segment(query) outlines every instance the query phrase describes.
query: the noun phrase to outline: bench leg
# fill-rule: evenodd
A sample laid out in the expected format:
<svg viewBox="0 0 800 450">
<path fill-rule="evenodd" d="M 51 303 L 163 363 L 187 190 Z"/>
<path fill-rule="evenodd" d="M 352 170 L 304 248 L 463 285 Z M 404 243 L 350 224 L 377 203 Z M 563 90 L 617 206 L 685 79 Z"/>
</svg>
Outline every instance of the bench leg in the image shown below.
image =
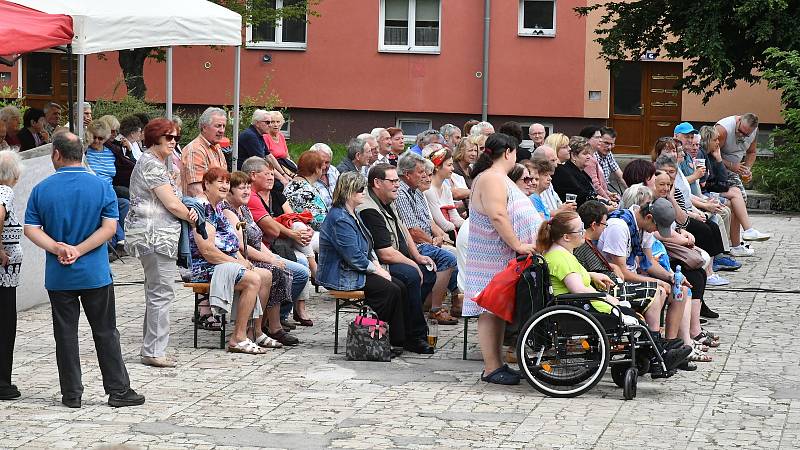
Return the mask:
<svg viewBox="0 0 800 450">
<path fill-rule="evenodd" d="M 220 342 L 220 349 L 225 349 L 226 327 L 226 322 L 227 322 L 225 313 L 224 312 L 221 316 L 221 321 Z"/>
<path fill-rule="evenodd" d="M 197 346 L 198 332 L 198 328 L 200 320 L 199 305 L 200 301 L 199 294 L 195 293 L 194 323 L 193 326 L 194 330 L 193 335 L 194 339 L 193 340 L 194 347 L 196 350 Z"/>
<path fill-rule="evenodd" d="M 463 343 L 462 360 L 466 360 L 467 359 L 467 355 L 468 333 L 468 327 L 469 317 L 462 317 L 464 322 L 463 339 Z"/>
<path fill-rule="evenodd" d="M 335 338 L 334 345 L 334 354 L 338 354 L 338 344 L 339 326 L 339 322 L 340 304 L 339 299 L 336 299 L 335 313 L 335 317 L 334 340 Z"/>
</svg>

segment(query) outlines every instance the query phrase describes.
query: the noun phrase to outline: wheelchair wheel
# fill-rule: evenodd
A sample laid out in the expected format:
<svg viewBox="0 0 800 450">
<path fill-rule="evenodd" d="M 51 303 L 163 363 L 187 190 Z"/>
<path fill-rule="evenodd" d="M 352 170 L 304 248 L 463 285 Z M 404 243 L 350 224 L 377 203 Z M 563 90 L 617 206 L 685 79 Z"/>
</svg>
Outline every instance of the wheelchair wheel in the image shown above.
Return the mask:
<svg viewBox="0 0 800 450">
<path fill-rule="evenodd" d="M 553 397 L 573 397 L 578 396 L 591 389 L 599 382 L 608 366 L 610 358 L 609 342 L 601 324 L 591 315 L 576 307 L 563 305 L 545 308 L 530 318 L 521 330 L 517 344 L 517 353 L 522 374 L 533 387 L 544 394 Z"/>
<path fill-rule="evenodd" d="M 624 388 L 627 369 L 630 367 L 628 363 L 622 364 L 612 365 L 610 370 L 613 382 L 620 388 Z"/>
<path fill-rule="evenodd" d="M 637 391 L 637 386 L 638 374 L 636 368 L 628 368 L 625 372 L 623 391 L 623 395 L 626 400 L 630 400 L 636 397 Z"/>
</svg>

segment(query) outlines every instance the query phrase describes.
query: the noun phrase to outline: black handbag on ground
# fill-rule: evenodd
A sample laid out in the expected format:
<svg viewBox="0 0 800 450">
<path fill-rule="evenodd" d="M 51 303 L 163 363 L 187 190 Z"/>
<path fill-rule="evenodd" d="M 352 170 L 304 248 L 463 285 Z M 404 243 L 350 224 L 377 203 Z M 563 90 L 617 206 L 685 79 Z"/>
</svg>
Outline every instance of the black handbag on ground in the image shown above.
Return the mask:
<svg viewBox="0 0 800 450">
<path fill-rule="evenodd" d="M 380 320 L 375 312 L 368 307 L 364 305 L 348 327 L 346 346 L 346 359 L 354 361 L 374 361 L 389 362 L 391 359 L 391 347 L 389 339 L 389 325 L 385 322 Z"/>
</svg>

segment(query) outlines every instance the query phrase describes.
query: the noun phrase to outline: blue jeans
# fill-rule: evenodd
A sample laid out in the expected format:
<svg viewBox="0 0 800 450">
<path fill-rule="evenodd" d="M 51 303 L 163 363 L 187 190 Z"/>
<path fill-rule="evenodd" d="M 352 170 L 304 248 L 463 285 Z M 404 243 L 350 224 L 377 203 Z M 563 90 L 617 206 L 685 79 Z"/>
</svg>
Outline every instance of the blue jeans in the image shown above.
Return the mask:
<svg viewBox="0 0 800 450">
<path fill-rule="evenodd" d="M 448 251 L 430 244 L 423 243 L 417 246 L 418 250 L 422 255 L 430 257 L 436 265 L 436 271 L 443 271 L 453 267 L 448 285 L 448 289 L 451 293 L 457 289 L 457 265 L 455 256 Z M 425 268 L 421 267 L 423 273 L 422 296 L 424 300 L 431 291 L 436 279 L 436 273 Z"/>
<path fill-rule="evenodd" d="M 420 276 L 416 268 L 410 265 L 401 263 L 399 264 L 389 264 L 389 271 L 393 279 L 400 282 L 405 285 L 407 293 L 407 297 L 404 303 L 405 309 L 405 314 L 406 342 L 410 342 L 411 339 L 426 339 L 428 330 L 426 321 L 422 307 L 423 301 Z"/>
<path fill-rule="evenodd" d="M 125 239 L 124 230 L 124 222 L 129 210 L 130 205 L 130 201 L 124 198 L 118 197 L 117 200 L 118 207 L 119 217 L 117 224 L 117 230 L 111 241 L 112 246 L 116 247 L 117 243 Z"/>
<path fill-rule="evenodd" d="M 304 258 L 298 258 L 298 263 L 284 258 L 279 258 L 285 263 L 286 267 L 292 274 L 291 299 L 294 302 L 280 305 L 280 311 L 281 319 L 283 320 L 287 319 L 289 314 L 292 310 L 294 304 L 298 299 L 302 293 L 308 282 L 310 277 L 310 271 L 308 267 L 308 261 Z"/>
</svg>

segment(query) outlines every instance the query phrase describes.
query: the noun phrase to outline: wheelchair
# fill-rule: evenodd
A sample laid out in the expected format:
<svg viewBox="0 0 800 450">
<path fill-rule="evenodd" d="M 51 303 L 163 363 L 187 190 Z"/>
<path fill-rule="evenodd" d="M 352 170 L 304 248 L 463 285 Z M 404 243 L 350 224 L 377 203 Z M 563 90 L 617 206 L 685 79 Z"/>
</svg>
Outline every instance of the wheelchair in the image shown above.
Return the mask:
<svg viewBox="0 0 800 450">
<path fill-rule="evenodd" d="M 519 329 L 516 352 L 521 374 L 536 390 L 550 397 L 562 398 L 579 396 L 589 391 L 601 380 L 609 366 L 614 383 L 623 389 L 623 395 L 626 400 L 636 398 L 637 379 L 650 371 L 651 355 L 666 373 L 667 368 L 661 355 L 647 327 L 643 325 L 625 325 L 622 320 L 622 312 L 615 306 L 611 305 L 613 314 L 606 314 L 595 311 L 590 302 L 605 301 L 605 293 L 553 295 L 547 265 L 542 256 L 534 255 L 532 265 L 522 272 L 517 288 L 517 321 L 529 317 Z"/>
</svg>

